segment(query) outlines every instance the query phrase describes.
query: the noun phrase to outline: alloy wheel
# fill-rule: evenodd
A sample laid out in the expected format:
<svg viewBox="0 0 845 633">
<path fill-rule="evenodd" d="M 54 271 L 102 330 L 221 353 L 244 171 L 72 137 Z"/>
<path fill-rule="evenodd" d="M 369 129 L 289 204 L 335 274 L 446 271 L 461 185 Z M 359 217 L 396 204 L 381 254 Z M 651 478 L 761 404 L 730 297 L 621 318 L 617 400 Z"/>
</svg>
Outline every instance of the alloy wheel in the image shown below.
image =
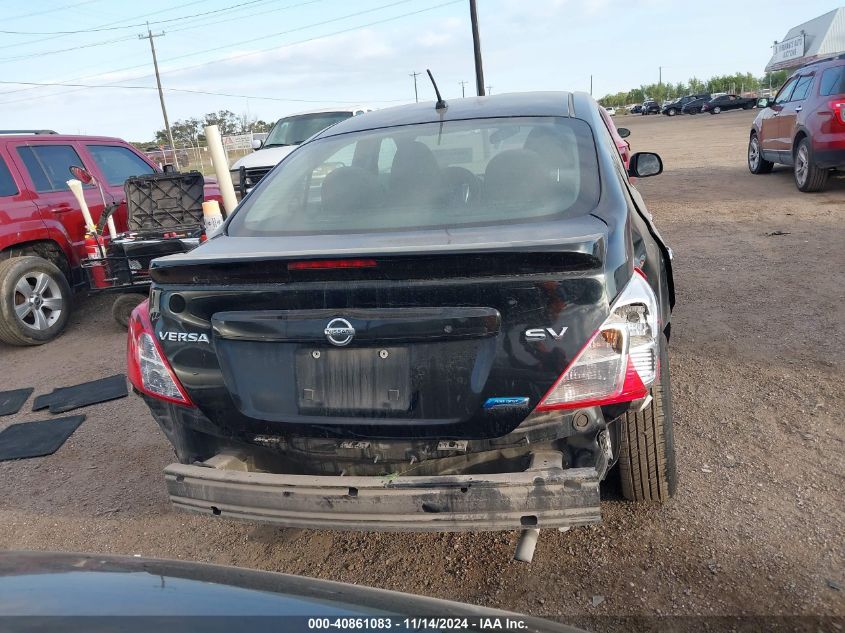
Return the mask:
<svg viewBox="0 0 845 633">
<path fill-rule="evenodd" d="M 760 158 L 759 145 L 759 141 L 755 135 L 751 140 L 749 146 L 748 155 L 748 159 L 750 167 L 755 171 L 758 167 Z"/>
<path fill-rule="evenodd" d="M 795 164 L 795 173 L 796 179 L 799 185 L 803 187 L 806 182 L 809 170 L 809 158 L 806 146 L 801 145 L 799 148 L 796 155 Z"/>
<path fill-rule="evenodd" d="M 16 316 L 22 324 L 31 329 L 41 331 L 49 328 L 58 321 L 64 308 L 60 287 L 57 282 L 44 272 L 33 272 L 23 275 L 14 286 L 14 308 Z"/>
</svg>

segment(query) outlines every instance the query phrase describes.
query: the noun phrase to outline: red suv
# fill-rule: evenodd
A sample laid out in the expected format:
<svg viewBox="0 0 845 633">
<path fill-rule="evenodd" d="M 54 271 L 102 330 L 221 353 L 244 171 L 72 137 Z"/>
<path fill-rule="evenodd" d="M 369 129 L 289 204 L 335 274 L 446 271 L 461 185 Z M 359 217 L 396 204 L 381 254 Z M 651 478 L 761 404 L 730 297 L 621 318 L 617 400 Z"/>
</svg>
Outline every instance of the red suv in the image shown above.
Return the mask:
<svg viewBox="0 0 845 633">
<path fill-rule="evenodd" d="M 845 54 L 834 58 L 815 62 L 796 71 L 783 86 L 773 99 L 759 99 L 758 107 L 765 108 L 756 118 L 751 129 L 748 150 L 748 167 L 753 174 L 770 173 L 775 163 L 792 166 L 797 187 L 803 192 L 814 192 L 823 190 L 830 172 L 835 169 L 845 169 Z"/>
<path fill-rule="evenodd" d="M 78 165 L 90 172 L 102 186 L 104 197 L 95 185 L 84 185 L 85 200 L 96 223 L 105 204 L 120 203 L 113 216 L 118 231 L 126 230 L 126 211 L 123 184 L 128 177 L 155 173 L 159 169 L 141 153 L 123 140 L 105 137 L 61 135 L 46 130 L 36 131 L 0 131 L 0 341 L 17 345 L 35 345 L 45 343 L 58 335 L 66 325 L 71 307 L 72 288 L 84 288 L 87 284 L 80 263 L 85 256 L 84 240 L 85 232 L 82 211 L 65 182 L 72 178 L 69 168 Z M 220 198 L 216 183 L 206 187 L 206 197 Z"/>
</svg>

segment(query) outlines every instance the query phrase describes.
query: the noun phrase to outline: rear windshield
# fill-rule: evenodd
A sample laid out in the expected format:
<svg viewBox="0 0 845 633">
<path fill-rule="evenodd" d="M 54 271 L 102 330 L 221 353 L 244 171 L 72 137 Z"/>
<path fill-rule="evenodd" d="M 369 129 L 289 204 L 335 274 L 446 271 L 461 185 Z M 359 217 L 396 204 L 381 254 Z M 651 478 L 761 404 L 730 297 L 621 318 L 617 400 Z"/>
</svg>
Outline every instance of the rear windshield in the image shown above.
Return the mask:
<svg viewBox="0 0 845 633">
<path fill-rule="evenodd" d="M 337 112 L 319 113 L 304 115 L 299 115 L 280 119 L 272 129 L 264 143 L 264 147 L 295 145 L 300 144 L 312 136 L 331 126 L 352 116 L 352 112 L 341 111 Z"/>
<path fill-rule="evenodd" d="M 597 205 L 600 189 L 595 145 L 589 125 L 582 120 L 535 117 L 454 121 L 379 129 L 324 138 L 302 146 L 281 163 L 243 203 L 228 225 L 229 235 L 240 236 L 365 232 L 511 223 L 588 213 Z"/>
</svg>

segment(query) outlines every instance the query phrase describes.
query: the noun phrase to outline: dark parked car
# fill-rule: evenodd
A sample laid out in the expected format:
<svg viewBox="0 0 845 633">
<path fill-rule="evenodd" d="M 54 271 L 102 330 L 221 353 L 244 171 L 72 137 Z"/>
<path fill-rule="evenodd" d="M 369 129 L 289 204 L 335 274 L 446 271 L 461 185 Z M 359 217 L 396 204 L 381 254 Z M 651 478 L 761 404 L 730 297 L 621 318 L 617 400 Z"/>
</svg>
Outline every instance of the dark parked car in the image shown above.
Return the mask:
<svg viewBox="0 0 845 633">
<path fill-rule="evenodd" d="M 681 113 L 686 114 L 697 114 L 701 112 L 703 105 L 712 99 L 708 96 L 704 96 L 706 97 L 701 97 L 691 100 L 685 104 L 681 108 Z"/>
<path fill-rule="evenodd" d="M 661 112 L 661 107 L 656 101 L 652 100 L 647 100 L 642 104 L 642 108 L 640 112 L 641 115 L 658 114 Z"/>
<path fill-rule="evenodd" d="M 675 100 L 663 107 L 662 114 L 669 116 L 674 116 L 682 113 L 684 106 L 693 101 L 700 99 L 704 99 L 708 100 L 711 98 L 709 93 L 701 93 L 703 94 L 692 95 L 688 95 Z"/>
<path fill-rule="evenodd" d="M 775 163 L 791 165 L 797 187 L 804 192 L 820 191 L 825 187 L 830 171 L 845 170 L 845 54 L 835 58 L 813 63 L 798 70 L 792 75 L 773 99 L 763 98 L 757 105 L 763 109 L 757 116 L 752 126 L 748 149 L 748 165 L 753 174 L 771 173 Z"/>
<path fill-rule="evenodd" d="M 631 501 L 665 501 L 675 492 L 676 478 L 667 341 L 674 298 L 671 253 L 659 235 L 639 193 L 631 184 L 599 106 L 587 93 L 514 94 L 394 107 L 353 117 L 320 132 L 291 153 L 247 195 L 217 235 L 187 254 L 153 260 L 150 300 L 137 308 L 129 328 L 128 363 L 129 378 L 174 448 L 179 461 L 164 470 L 168 491 L 176 507 L 222 516 L 312 528 L 431 531 L 562 527 L 600 521 L 599 484 L 617 463 L 622 494 Z M 659 155 L 633 153 L 628 174 L 643 178 L 663 171 Z"/>
<path fill-rule="evenodd" d="M 723 111 L 741 109 L 751 109 L 755 107 L 757 99 L 749 96 L 748 98 L 733 94 L 726 94 L 714 98 L 704 103 L 701 107 L 701 112 L 708 112 L 712 115 L 721 113 Z"/>
</svg>

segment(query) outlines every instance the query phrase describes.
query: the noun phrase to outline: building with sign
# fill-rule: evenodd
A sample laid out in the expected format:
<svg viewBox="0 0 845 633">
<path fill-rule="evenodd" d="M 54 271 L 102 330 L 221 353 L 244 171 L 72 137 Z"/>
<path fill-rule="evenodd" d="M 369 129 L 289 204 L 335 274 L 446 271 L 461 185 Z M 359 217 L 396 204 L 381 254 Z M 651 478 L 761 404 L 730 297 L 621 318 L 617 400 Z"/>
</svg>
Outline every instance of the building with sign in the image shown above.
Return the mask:
<svg viewBox="0 0 845 633">
<path fill-rule="evenodd" d="M 781 41 L 776 41 L 772 48 L 772 56 L 765 68 L 766 72 L 794 69 L 816 60 L 832 57 L 840 53 L 845 53 L 845 5 L 792 28 Z"/>
</svg>

